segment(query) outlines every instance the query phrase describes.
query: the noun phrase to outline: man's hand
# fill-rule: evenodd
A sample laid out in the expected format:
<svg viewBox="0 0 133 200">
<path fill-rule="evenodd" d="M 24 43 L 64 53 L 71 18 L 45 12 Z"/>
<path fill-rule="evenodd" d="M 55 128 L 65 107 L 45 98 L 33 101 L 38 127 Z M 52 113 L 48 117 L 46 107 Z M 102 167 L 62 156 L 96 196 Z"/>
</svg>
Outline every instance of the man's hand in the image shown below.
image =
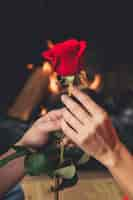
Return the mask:
<svg viewBox="0 0 133 200">
<path fill-rule="evenodd" d="M 66 107 L 66 108 L 63 112 L 63 118 L 61 122 L 61 126 L 63 131 L 66 136 L 70 138 L 73 142 L 83 149 L 84 151 L 92 156 L 108 167 L 115 165 L 118 159 L 119 155 L 119 148 L 121 145 L 116 133 L 116 132 L 112 125 L 111 120 L 106 112 L 91 99 L 91 98 L 75 88 L 72 89 L 72 95 L 81 103 L 79 104 L 76 102 L 71 98 L 66 95 L 62 95 L 62 100 Z"/>
<path fill-rule="evenodd" d="M 61 128 L 60 123 L 60 122 L 62 115 L 62 109 L 58 110 L 54 110 L 50 112 L 46 115 L 37 120 L 32 126 L 25 134 L 21 140 L 16 144 L 18 145 L 22 145 L 35 148 L 38 147 L 40 147 L 46 144 L 48 140 L 48 136 L 49 132 L 59 130 Z"/>
</svg>

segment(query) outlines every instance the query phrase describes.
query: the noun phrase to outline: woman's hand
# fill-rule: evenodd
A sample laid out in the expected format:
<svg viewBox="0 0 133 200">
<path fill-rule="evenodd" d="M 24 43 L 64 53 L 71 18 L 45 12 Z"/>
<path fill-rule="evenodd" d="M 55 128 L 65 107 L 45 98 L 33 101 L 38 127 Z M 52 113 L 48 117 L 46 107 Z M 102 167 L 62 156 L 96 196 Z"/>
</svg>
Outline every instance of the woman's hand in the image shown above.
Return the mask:
<svg viewBox="0 0 133 200">
<path fill-rule="evenodd" d="M 91 98 L 75 88 L 72 89 L 72 95 L 81 103 L 79 104 L 76 102 L 71 98 L 66 95 L 62 95 L 62 102 L 65 104 L 66 108 L 63 112 L 63 118 L 61 122 L 61 126 L 63 131 L 66 136 L 70 138 L 73 142 L 83 149 L 84 151 L 92 156 L 108 167 L 110 167 L 116 164 L 117 160 L 119 160 L 119 149 L 121 145 L 116 133 L 116 132 L 112 125 L 111 120 L 106 112 L 91 99 Z"/>
<path fill-rule="evenodd" d="M 35 148 L 38 147 L 40 147 L 44 145 L 48 142 L 48 136 L 49 132 L 59 130 L 61 128 L 60 124 L 60 120 L 62 116 L 62 109 L 58 110 L 54 110 L 50 112 L 46 115 L 37 120 L 32 126 L 25 134 L 21 140 L 16 144 L 18 145 L 22 145 Z"/>
</svg>

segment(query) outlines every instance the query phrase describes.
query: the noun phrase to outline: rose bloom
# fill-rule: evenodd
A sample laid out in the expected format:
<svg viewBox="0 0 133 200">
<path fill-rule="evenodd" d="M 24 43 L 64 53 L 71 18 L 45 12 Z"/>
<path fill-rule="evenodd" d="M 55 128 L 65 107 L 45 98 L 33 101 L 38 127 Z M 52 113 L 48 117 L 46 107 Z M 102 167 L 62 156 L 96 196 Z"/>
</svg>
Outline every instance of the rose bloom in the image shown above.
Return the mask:
<svg viewBox="0 0 133 200">
<path fill-rule="evenodd" d="M 78 41 L 75 39 L 71 39 L 60 43 L 57 43 L 53 48 L 43 52 L 42 55 L 42 57 L 52 63 L 54 71 L 56 71 L 58 75 L 63 76 L 69 76 L 74 75 L 80 72 L 80 71 L 83 67 L 82 62 L 84 53 L 87 46 L 87 42 L 85 41 Z"/>
</svg>

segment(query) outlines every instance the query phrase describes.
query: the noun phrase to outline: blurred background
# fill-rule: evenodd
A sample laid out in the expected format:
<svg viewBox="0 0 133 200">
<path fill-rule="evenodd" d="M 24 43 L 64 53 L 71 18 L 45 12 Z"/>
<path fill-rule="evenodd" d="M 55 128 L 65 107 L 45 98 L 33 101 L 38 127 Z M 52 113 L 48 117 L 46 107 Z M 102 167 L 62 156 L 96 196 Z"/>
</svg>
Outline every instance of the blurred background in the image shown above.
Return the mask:
<svg viewBox="0 0 133 200">
<path fill-rule="evenodd" d="M 132 82 L 132 65 L 126 65 L 126 63 L 132 63 L 132 45 L 133 41 L 132 36 L 132 32 L 130 27 L 131 13 L 129 9 L 130 5 L 126 6 L 127 5 L 111 4 L 106 5 L 99 2 L 83 0 L 85 1 L 78 0 L 64 1 L 56 0 L 58 1 L 46 0 L 24 0 L 22 1 L 12 0 L 0 1 L 0 78 L 0 111 L 4 113 L 9 105 L 11 105 L 15 97 L 23 86 L 30 73 L 25 66 L 30 63 L 39 63 L 41 59 L 40 54 L 44 48 L 46 50 L 46 40 L 50 39 L 56 42 L 75 37 L 78 39 L 84 39 L 88 41 L 93 41 L 97 54 L 96 64 L 101 64 L 100 69 L 105 74 L 105 79 L 110 84 L 106 83 L 106 91 L 110 92 L 108 88 L 112 89 L 116 93 L 124 88 L 133 87 L 129 84 Z M 117 63 L 114 66 L 113 63 Z M 120 65 L 119 63 L 125 63 Z"/>
<path fill-rule="evenodd" d="M 30 70 L 27 64 L 33 64 L 37 66 L 42 62 L 41 52 L 47 48 L 46 40 L 51 40 L 55 43 L 71 38 L 82 39 L 88 41 L 90 55 L 96 55 L 95 63 L 88 63 L 87 70 L 93 81 L 96 73 L 101 76 L 101 84 L 99 89 L 94 94 L 96 102 L 105 107 L 111 116 L 113 124 L 118 131 L 121 139 L 132 153 L 133 151 L 133 136 L 132 132 L 133 128 L 133 63 L 133 51 L 132 6 L 127 3 L 107 1 L 106 2 L 85 0 L 27 0 L 1 0 L 0 3 L 0 131 L 1 135 L 0 144 L 0 153 L 3 153 L 22 136 L 27 129 L 34 118 L 41 111 L 45 112 L 46 102 L 49 102 L 45 95 L 43 97 L 43 92 L 46 87 L 42 87 L 48 82 L 41 78 L 41 85 L 37 74 L 41 72 L 41 68 L 35 68 Z M 86 167 L 92 169 L 101 169 L 101 166 L 94 161 Z M 56 95 L 51 92 L 51 100 L 55 100 Z M 106 197 L 112 197 L 112 188 L 109 196 L 108 189 Z M 39 86 L 41 86 L 42 93 L 37 93 Z M 33 199 L 39 199 L 33 191 Z M 32 194 L 25 188 L 30 199 Z M 33 87 L 24 91 L 23 88 L 30 88 L 29 85 Z M 55 108 L 54 104 L 49 108 Z M 20 98 L 16 100 L 18 94 Z M 103 100 L 99 101 L 99 96 Z M 36 105 L 41 106 L 36 109 Z M 112 187 L 107 184 L 107 188 Z M 93 188 L 92 194 L 95 193 Z M 26 80 L 30 80 L 27 84 Z M 92 182 L 89 187 L 91 189 Z M 36 96 L 36 99 L 31 97 Z M 10 114 L 8 117 L 6 113 Z M 39 100 L 37 97 L 40 96 Z M 27 124 L 27 119 L 29 120 Z"/>
</svg>

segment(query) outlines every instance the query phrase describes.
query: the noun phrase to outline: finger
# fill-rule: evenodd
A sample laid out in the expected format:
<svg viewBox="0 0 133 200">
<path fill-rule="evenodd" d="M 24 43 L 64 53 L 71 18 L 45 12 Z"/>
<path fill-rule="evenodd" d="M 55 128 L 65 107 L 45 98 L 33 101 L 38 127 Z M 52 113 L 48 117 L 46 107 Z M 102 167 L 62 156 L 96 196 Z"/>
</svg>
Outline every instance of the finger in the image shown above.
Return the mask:
<svg viewBox="0 0 133 200">
<path fill-rule="evenodd" d="M 53 120 L 60 119 L 62 117 L 62 113 L 64 109 L 64 108 L 60 109 L 59 109 L 51 111 L 48 113 L 49 118 L 51 118 Z"/>
<path fill-rule="evenodd" d="M 64 134 L 69 138 L 75 143 L 77 144 L 79 140 L 78 138 L 78 134 L 71 128 L 68 126 L 64 119 L 62 119 L 61 122 L 61 128 Z"/>
<path fill-rule="evenodd" d="M 64 109 L 63 114 L 62 114 L 65 121 L 74 129 L 78 132 L 80 132 L 78 133 L 82 132 L 83 127 L 83 123 L 82 125 L 81 122 L 74 117 L 67 109 Z"/>
<path fill-rule="evenodd" d="M 104 110 L 93 101 L 89 96 L 85 94 L 75 87 L 72 87 L 72 95 L 85 107 L 88 111 L 90 113 L 93 115 L 97 114 L 96 115 L 99 113 L 100 114 L 104 112 Z"/>
<path fill-rule="evenodd" d="M 55 120 L 57 121 L 49 121 L 45 123 L 40 123 L 38 127 L 42 132 L 47 132 L 56 131 L 61 129 L 61 125 L 60 120 Z"/>
<path fill-rule="evenodd" d="M 62 113 L 64 109 L 57 109 L 59 110 L 55 110 L 48 112 L 50 113 L 46 113 L 48 114 L 44 116 L 39 119 L 38 122 L 41 122 L 39 123 L 48 121 L 52 120 L 53 121 L 61 118 L 62 117 Z"/>
<path fill-rule="evenodd" d="M 85 124 L 83 123 L 88 121 L 86 120 L 90 117 L 88 115 L 80 105 L 73 100 L 71 100 L 73 99 L 67 96 L 68 95 L 63 95 L 61 99 L 62 99 L 62 101 L 65 105 L 71 112 L 72 114 L 76 116 L 77 119 L 83 124 Z"/>
</svg>

